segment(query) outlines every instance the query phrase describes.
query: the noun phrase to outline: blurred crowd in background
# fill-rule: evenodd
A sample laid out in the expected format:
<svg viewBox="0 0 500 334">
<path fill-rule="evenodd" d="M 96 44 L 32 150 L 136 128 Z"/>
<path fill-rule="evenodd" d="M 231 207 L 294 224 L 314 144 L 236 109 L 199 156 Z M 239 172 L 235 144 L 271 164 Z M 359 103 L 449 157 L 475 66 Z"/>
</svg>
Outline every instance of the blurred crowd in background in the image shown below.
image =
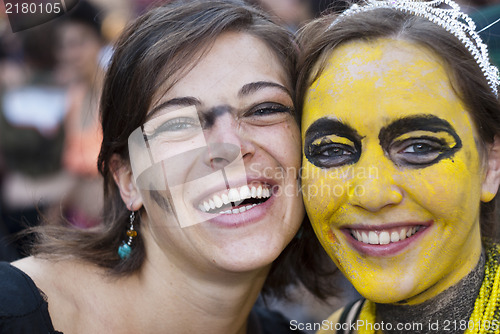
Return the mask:
<svg viewBox="0 0 500 334">
<path fill-rule="evenodd" d="M 42 25 L 13 34 L 2 1 L 0 9 L 0 260 L 11 261 L 24 256 L 23 248 L 26 238 L 17 239 L 13 237 L 19 231 L 42 222 L 71 224 L 77 228 L 88 228 L 98 224 L 102 201 L 102 181 L 97 169 L 97 158 L 101 139 L 98 110 L 100 92 L 106 68 L 112 54 L 113 43 L 127 23 L 158 2 L 150 0 L 80 0 L 77 6 L 63 16 Z M 319 0 L 246 0 L 271 13 L 276 20 L 293 32 L 325 11 L 340 11 L 353 1 Z M 310 321 L 320 321 L 332 312 L 338 304 L 355 297 L 355 292 L 339 277 L 339 284 L 346 287 L 345 293 L 329 307 L 319 304 L 302 291 L 297 291 L 302 303 L 292 304 L 275 303 L 276 308 L 282 308 L 289 318 L 301 318 Z M 461 4 L 481 28 L 500 18 L 500 0 L 462 0 Z M 500 65 L 500 23 L 485 30 L 482 35 L 489 45 L 493 61 Z"/>
</svg>

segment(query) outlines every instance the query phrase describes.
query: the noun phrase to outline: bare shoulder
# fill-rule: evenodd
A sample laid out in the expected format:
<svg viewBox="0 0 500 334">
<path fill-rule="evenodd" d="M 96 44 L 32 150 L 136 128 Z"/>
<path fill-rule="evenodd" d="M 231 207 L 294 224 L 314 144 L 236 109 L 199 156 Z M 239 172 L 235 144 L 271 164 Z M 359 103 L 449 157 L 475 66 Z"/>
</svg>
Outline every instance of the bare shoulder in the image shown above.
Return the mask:
<svg viewBox="0 0 500 334">
<path fill-rule="evenodd" d="M 60 308 L 66 309 L 74 303 L 72 299 L 76 296 L 73 290 L 79 285 L 79 281 L 87 279 L 82 274 L 81 266 L 77 262 L 62 260 L 64 261 L 56 261 L 35 257 L 28 257 L 11 263 L 13 266 L 18 268 L 30 277 L 38 288 L 44 293 L 49 303 L 49 309 Z M 80 277 L 80 279 L 75 279 L 75 277 Z"/>
<path fill-rule="evenodd" d="M 83 261 L 68 259 L 61 259 L 55 260 L 36 257 L 28 257 L 14 262 L 11 264 L 25 273 L 34 281 L 38 288 L 44 292 L 49 299 L 69 297 L 81 300 L 87 295 L 86 288 L 92 287 L 93 289 L 97 289 L 106 282 L 103 278 L 106 274 L 104 269 Z"/>
<path fill-rule="evenodd" d="M 11 263 L 15 267 L 19 269 L 25 273 L 33 279 L 36 275 L 43 275 L 44 269 L 50 263 L 46 260 L 44 260 L 30 256 L 16 261 Z"/>
<path fill-rule="evenodd" d="M 47 300 L 49 309 L 49 313 L 55 328 L 64 332 L 73 333 L 72 327 L 81 321 L 81 311 L 93 308 L 87 305 L 96 305 L 97 301 L 90 301 L 91 295 L 87 292 L 100 288 L 96 284 L 99 280 L 99 270 L 92 265 L 77 261 L 67 260 L 56 261 L 34 257 L 28 257 L 12 263 L 13 266 L 19 269 L 29 276 L 34 282 L 37 287 L 45 296 Z"/>
<path fill-rule="evenodd" d="M 47 293 L 60 283 L 65 282 L 72 274 L 76 270 L 78 270 L 78 266 L 68 261 L 53 261 L 36 257 L 28 257 L 11 263 L 11 264 L 29 276 L 35 283 L 39 289 L 46 293 Z"/>
<path fill-rule="evenodd" d="M 24 272 L 31 277 L 36 282 L 44 283 L 53 281 L 56 282 L 60 282 L 67 279 L 74 281 L 82 281 L 90 279 L 92 277 L 96 277 L 104 275 L 104 269 L 101 269 L 94 265 L 83 261 L 68 259 L 48 259 L 30 256 L 11 263 L 11 264 Z"/>
</svg>

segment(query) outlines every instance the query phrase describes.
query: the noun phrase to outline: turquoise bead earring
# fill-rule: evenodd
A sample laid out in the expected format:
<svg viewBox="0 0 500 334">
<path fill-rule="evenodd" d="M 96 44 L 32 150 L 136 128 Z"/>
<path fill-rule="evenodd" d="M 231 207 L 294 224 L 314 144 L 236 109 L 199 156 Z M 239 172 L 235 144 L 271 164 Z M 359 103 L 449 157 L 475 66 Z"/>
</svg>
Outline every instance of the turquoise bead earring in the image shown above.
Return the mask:
<svg viewBox="0 0 500 334">
<path fill-rule="evenodd" d="M 131 210 L 130 219 L 130 224 L 129 228 L 126 233 L 127 237 L 128 235 L 128 240 L 122 242 L 118 249 L 118 254 L 121 259 L 125 259 L 129 257 L 131 253 L 132 249 L 132 243 L 133 239 L 137 236 L 137 232 L 134 228 L 133 224 L 135 220 L 135 212 Z"/>
</svg>

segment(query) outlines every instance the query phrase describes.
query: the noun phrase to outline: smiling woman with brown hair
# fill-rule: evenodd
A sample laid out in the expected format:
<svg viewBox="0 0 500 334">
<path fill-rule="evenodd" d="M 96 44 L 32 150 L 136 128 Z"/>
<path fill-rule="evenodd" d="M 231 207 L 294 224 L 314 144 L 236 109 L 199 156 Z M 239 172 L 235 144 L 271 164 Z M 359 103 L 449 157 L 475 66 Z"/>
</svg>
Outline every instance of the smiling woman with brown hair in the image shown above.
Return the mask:
<svg viewBox="0 0 500 334">
<path fill-rule="evenodd" d="M 104 223 L 89 230 L 47 226 L 38 231 L 33 257 L 2 267 L 1 274 L 17 289 L 25 292 L 27 284 L 36 298 L 18 314 L 16 294 L 3 289 L 0 324 L 15 333 L 28 326 L 30 331 L 53 332 L 54 328 L 65 333 L 285 333 L 289 331 L 287 322 L 276 314 L 251 311 L 266 280 L 267 292 L 283 290 L 288 280 L 278 268 L 283 260 L 280 254 L 289 244 L 302 222 L 304 211 L 298 189 L 297 170 L 300 165 L 300 135 L 295 116 L 293 83 L 296 50 L 288 33 L 259 12 L 238 1 L 177 1 L 149 11 L 129 27 L 119 39 L 105 80 L 101 103 L 103 141 L 99 158 L 99 168 L 105 180 Z M 38 322 L 25 323 L 29 313 L 38 316 Z M 45 294 L 38 295 L 35 285 Z"/>
</svg>

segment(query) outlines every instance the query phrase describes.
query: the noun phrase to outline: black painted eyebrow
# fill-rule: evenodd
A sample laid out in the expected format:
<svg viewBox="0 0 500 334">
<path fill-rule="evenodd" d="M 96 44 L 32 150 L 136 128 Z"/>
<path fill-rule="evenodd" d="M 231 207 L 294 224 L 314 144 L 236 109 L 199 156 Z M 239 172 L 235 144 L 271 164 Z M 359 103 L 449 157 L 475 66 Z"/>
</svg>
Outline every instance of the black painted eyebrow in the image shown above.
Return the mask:
<svg viewBox="0 0 500 334">
<path fill-rule="evenodd" d="M 417 115 L 401 118 L 384 127 L 380 130 L 379 137 L 380 144 L 386 151 L 394 139 L 406 133 L 414 131 L 427 131 L 436 133 L 444 131 L 450 134 L 455 140 L 457 145 L 462 142 L 451 124 L 445 120 L 434 115 L 421 114 L 423 115 Z"/>
<path fill-rule="evenodd" d="M 334 134 L 338 136 L 347 138 L 354 142 L 360 142 L 362 138 L 355 129 L 348 125 L 336 119 L 328 118 L 329 117 L 324 117 L 315 121 L 314 123 L 310 125 L 305 134 L 305 145 L 306 147 L 311 144 L 317 139 L 325 136 Z"/>
</svg>

